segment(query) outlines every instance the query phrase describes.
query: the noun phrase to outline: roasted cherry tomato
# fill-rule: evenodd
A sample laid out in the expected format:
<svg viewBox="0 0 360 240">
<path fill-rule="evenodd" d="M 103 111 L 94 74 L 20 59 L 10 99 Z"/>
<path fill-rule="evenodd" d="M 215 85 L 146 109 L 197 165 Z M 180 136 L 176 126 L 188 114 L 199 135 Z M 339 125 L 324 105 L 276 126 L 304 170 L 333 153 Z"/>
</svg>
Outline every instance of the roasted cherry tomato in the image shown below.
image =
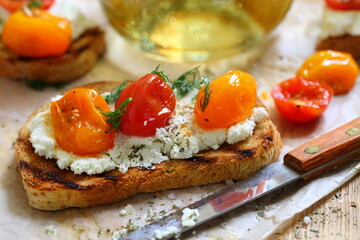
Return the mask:
<svg viewBox="0 0 360 240">
<path fill-rule="evenodd" d="M 284 81 L 277 85 L 273 88 L 271 94 L 274 99 L 277 108 L 282 115 L 289 120 L 293 122 L 306 122 L 311 120 L 319 116 L 325 111 L 329 104 L 333 95 L 333 91 L 331 87 L 325 84 L 317 82 L 308 81 L 300 77 L 296 77 Z"/>
<path fill-rule="evenodd" d="M 110 110 L 108 105 L 102 96 L 98 94 L 95 90 L 84 88 L 76 88 L 69 91 L 59 100 L 50 103 L 51 117 L 56 141 L 60 148 L 67 152 L 71 152 L 78 155 L 88 155 L 97 154 L 114 146 L 115 133 L 108 133 L 107 130 L 109 128 L 106 122 L 106 118 L 102 115 L 98 107 L 105 112 L 109 112 Z"/>
<path fill-rule="evenodd" d="M 199 91 L 194 110 L 195 118 L 197 122 L 202 128 L 207 129 L 227 128 L 248 118 L 252 113 L 257 101 L 256 90 L 256 82 L 252 76 L 242 71 L 231 71 L 221 76 L 209 84 L 208 87 L 202 87 Z"/>
<path fill-rule="evenodd" d="M 21 7 L 26 6 L 30 3 L 33 2 L 41 2 L 41 3 L 40 7 L 43 9 L 47 9 L 51 7 L 54 2 L 54 0 L 0 0 L 0 6 L 6 8 L 8 11 L 13 12 L 20 9 Z"/>
<path fill-rule="evenodd" d="M 336 10 L 360 10 L 360 0 L 326 0 L 326 2 L 327 6 Z"/>
<path fill-rule="evenodd" d="M 175 96 L 170 86 L 159 76 L 155 74 L 147 74 L 135 82 L 130 85 L 122 91 L 114 107 L 117 108 L 128 98 L 132 98 L 132 101 L 127 105 L 126 112 L 121 121 L 120 130 L 123 134 L 142 137 L 151 136 L 155 135 L 156 129 L 166 126 L 167 122 L 172 116 L 175 108 L 176 102 Z"/>
<path fill-rule="evenodd" d="M 22 56 L 35 58 L 40 57 L 57 56 L 66 52 L 71 42 L 71 37 L 72 33 L 70 21 L 66 19 L 55 16 L 43 10 L 37 9 L 30 10 L 30 15 L 21 10 L 17 11 L 8 18 L 4 25 L 2 35 L 2 40 L 7 47 Z"/>
<path fill-rule="evenodd" d="M 305 61 L 298 71 L 297 74 L 298 77 L 302 77 L 308 80 L 323 83 L 325 83 L 333 88 L 335 95 L 345 93 L 349 91 L 354 85 L 357 78 L 359 72 L 359 68 L 352 56 L 348 53 L 330 50 L 323 50 L 325 51 L 320 51 L 311 56 L 307 59 Z"/>
</svg>

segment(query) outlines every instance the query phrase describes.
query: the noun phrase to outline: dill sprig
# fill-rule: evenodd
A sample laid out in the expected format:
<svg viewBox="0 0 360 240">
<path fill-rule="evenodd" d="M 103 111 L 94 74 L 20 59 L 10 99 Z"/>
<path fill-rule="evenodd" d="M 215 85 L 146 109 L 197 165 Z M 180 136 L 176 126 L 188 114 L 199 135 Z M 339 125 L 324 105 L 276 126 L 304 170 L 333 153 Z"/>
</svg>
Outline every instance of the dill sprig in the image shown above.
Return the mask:
<svg viewBox="0 0 360 240">
<path fill-rule="evenodd" d="M 129 97 L 118 107 L 113 111 L 111 112 L 105 112 L 99 107 L 95 107 L 97 108 L 101 111 L 99 112 L 106 117 L 106 122 L 109 126 L 109 129 L 106 131 L 110 133 L 113 132 L 118 132 L 120 129 L 120 124 L 123 116 L 126 112 L 128 105 L 132 100 L 133 99 Z"/>
<path fill-rule="evenodd" d="M 32 0 L 34 1 L 30 1 L 27 6 L 29 8 L 41 8 L 43 4 L 42 1 L 36 0 Z"/>
<path fill-rule="evenodd" d="M 204 112 L 206 108 L 208 105 L 210 99 L 210 95 L 213 90 L 214 89 L 210 90 L 209 87 L 210 83 L 208 82 L 206 82 L 205 87 L 203 90 L 204 95 L 201 97 L 200 102 L 201 111 Z"/>
<path fill-rule="evenodd" d="M 172 84 L 172 88 L 175 92 L 178 98 L 180 99 L 185 96 L 195 88 L 201 89 L 199 88 L 205 83 L 209 81 L 210 80 L 206 77 L 201 76 L 199 69 L 199 65 L 198 67 L 192 69 L 184 73 L 177 78 Z"/>
<path fill-rule="evenodd" d="M 115 103 L 122 91 L 126 88 L 127 84 L 125 81 L 120 85 L 118 86 L 114 89 L 113 90 L 109 95 L 105 96 L 105 100 L 108 104 Z"/>
<path fill-rule="evenodd" d="M 159 70 L 160 65 L 159 65 L 150 73 L 158 75 L 160 77 L 167 83 L 171 82 L 170 81 L 167 75 L 164 74 L 164 72 Z"/>
</svg>

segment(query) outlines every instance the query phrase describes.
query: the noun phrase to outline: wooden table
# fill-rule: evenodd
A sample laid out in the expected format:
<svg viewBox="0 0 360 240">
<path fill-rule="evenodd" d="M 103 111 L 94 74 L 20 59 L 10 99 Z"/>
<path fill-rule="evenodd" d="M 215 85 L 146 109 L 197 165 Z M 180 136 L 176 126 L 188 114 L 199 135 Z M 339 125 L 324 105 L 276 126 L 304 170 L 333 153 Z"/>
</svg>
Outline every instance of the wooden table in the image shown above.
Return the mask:
<svg viewBox="0 0 360 240">
<path fill-rule="evenodd" d="M 295 215 L 295 217 L 284 226 L 280 227 L 274 234 L 267 238 L 267 240 L 302 239 L 316 239 L 339 240 L 360 240 L 360 174 L 357 174 L 355 177 L 307 209 Z M 306 224 L 304 221 L 304 217 L 310 217 L 310 223 Z"/>
</svg>

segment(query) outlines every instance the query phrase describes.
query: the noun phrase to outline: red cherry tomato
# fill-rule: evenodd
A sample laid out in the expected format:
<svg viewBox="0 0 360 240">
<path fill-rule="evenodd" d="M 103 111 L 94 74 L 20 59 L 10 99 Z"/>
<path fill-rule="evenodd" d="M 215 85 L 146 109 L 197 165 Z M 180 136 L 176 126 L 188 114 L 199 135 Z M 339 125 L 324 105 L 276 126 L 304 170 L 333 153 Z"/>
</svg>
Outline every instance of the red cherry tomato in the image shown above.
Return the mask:
<svg viewBox="0 0 360 240">
<path fill-rule="evenodd" d="M 164 127 L 173 114 L 175 108 L 176 102 L 175 96 L 170 86 L 164 82 L 162 78 L 155 74 L 147 74 L 135 82 L 130 85 L 122 91 L 115 105 L 116 108 L 120 106 L 127 98 L 131 97 L 132 101 L 127 106 L 126 112 L 121 121 L 120 130 L 123 134 L 128 135 L 143 137 L 151 136 L 155 135 L 156 128 Z"/>
<path fill-rule="evenodd" d="M 8 11 L 13 12 L 14 12 L 24 6 L 28 5 L 31 1 L 32 0 L 0 0 L 0 6 L 7 9 Z M 43 9 L 47 9 L 51 7 L 55 0 L 41 0 L 41 8 Z"/>
<path fill-rule="evenodd" d="M 327 6 L 336 10 L 360 10 L 360 0 L 326 0 L 326 2 Z"/>
<path fill-rule="evenodd" d="M 333 91 L 331 87 L 325 84 L 317 82 L 308 81 L 303 78 L 299 77 L 296 77 L 286 80 L 275 86 L 272 90 L 271 94 L 274 99 L 276 107 L 282 115 L 290 121 L 295 122 L 306 122 L 311 120 L 321 115 L 325 111 L 329 104 L 331 100 L 333 95 Z"/>
</svg>

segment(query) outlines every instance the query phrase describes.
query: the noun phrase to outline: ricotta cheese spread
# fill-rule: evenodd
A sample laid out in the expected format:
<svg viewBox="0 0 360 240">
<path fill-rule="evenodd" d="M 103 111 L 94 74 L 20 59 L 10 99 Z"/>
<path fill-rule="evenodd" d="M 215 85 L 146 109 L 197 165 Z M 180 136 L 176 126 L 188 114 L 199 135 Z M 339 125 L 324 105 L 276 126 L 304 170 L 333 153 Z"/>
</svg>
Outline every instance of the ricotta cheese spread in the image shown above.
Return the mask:
<svg viewBox="0 0 360 240">
<path fill-rule="evenodd" d="M 154 165 L 170 159 L 185 159 L 190 158 L 201 150 L 210 149 L 217 149 L 224 143 L 232 144 L 244 140 L 252 135 L 255 127 L 257 123 L 262 121 L 268 114 L 266 110 L 262 107 L 254 108 L 251 116 L 244 121 L 236 124 L 227 129 L 205 130 L 198 126 L 194 118 L 192 95 L 178 101 L 175 110 L 176 114 L 170 120 L 168 125 L 163 128 L 158 128 L 154 137 L 141 137 L 129 136 L 118 133 L 115 139 L 114 147 L 106 152 L 95 156 L 80 156 L 64 151 L 57 146 L 52 125 L 50 110 L 49 108 L 44 111 L 37 114 L 30 123 L 30 140 L 35 150 L 35 153 L 48 159 L 56 159 L 60 169 L 68 169 L 77 174 L 85 173 L 90 175 L 97 174 L 117 168 L 124 174 L 130 168 L 137 167 L 155 169 Z M 61 96 L 56 96 L 51 101 L 55 101 L 61 98 Z"/>
<path fill-rule="evenodd" d="M 344 11 L 338 10 L 334 10 L 326 6 L 325 5 L 323 13 L 322 26 L 322 31 L 320 36 L 321 40 L 329 37 L 333 37 L 342 36 L 346 34 L 355 35 L 360 35 L 360 11 L 352 10 Z"/>
</svg>

